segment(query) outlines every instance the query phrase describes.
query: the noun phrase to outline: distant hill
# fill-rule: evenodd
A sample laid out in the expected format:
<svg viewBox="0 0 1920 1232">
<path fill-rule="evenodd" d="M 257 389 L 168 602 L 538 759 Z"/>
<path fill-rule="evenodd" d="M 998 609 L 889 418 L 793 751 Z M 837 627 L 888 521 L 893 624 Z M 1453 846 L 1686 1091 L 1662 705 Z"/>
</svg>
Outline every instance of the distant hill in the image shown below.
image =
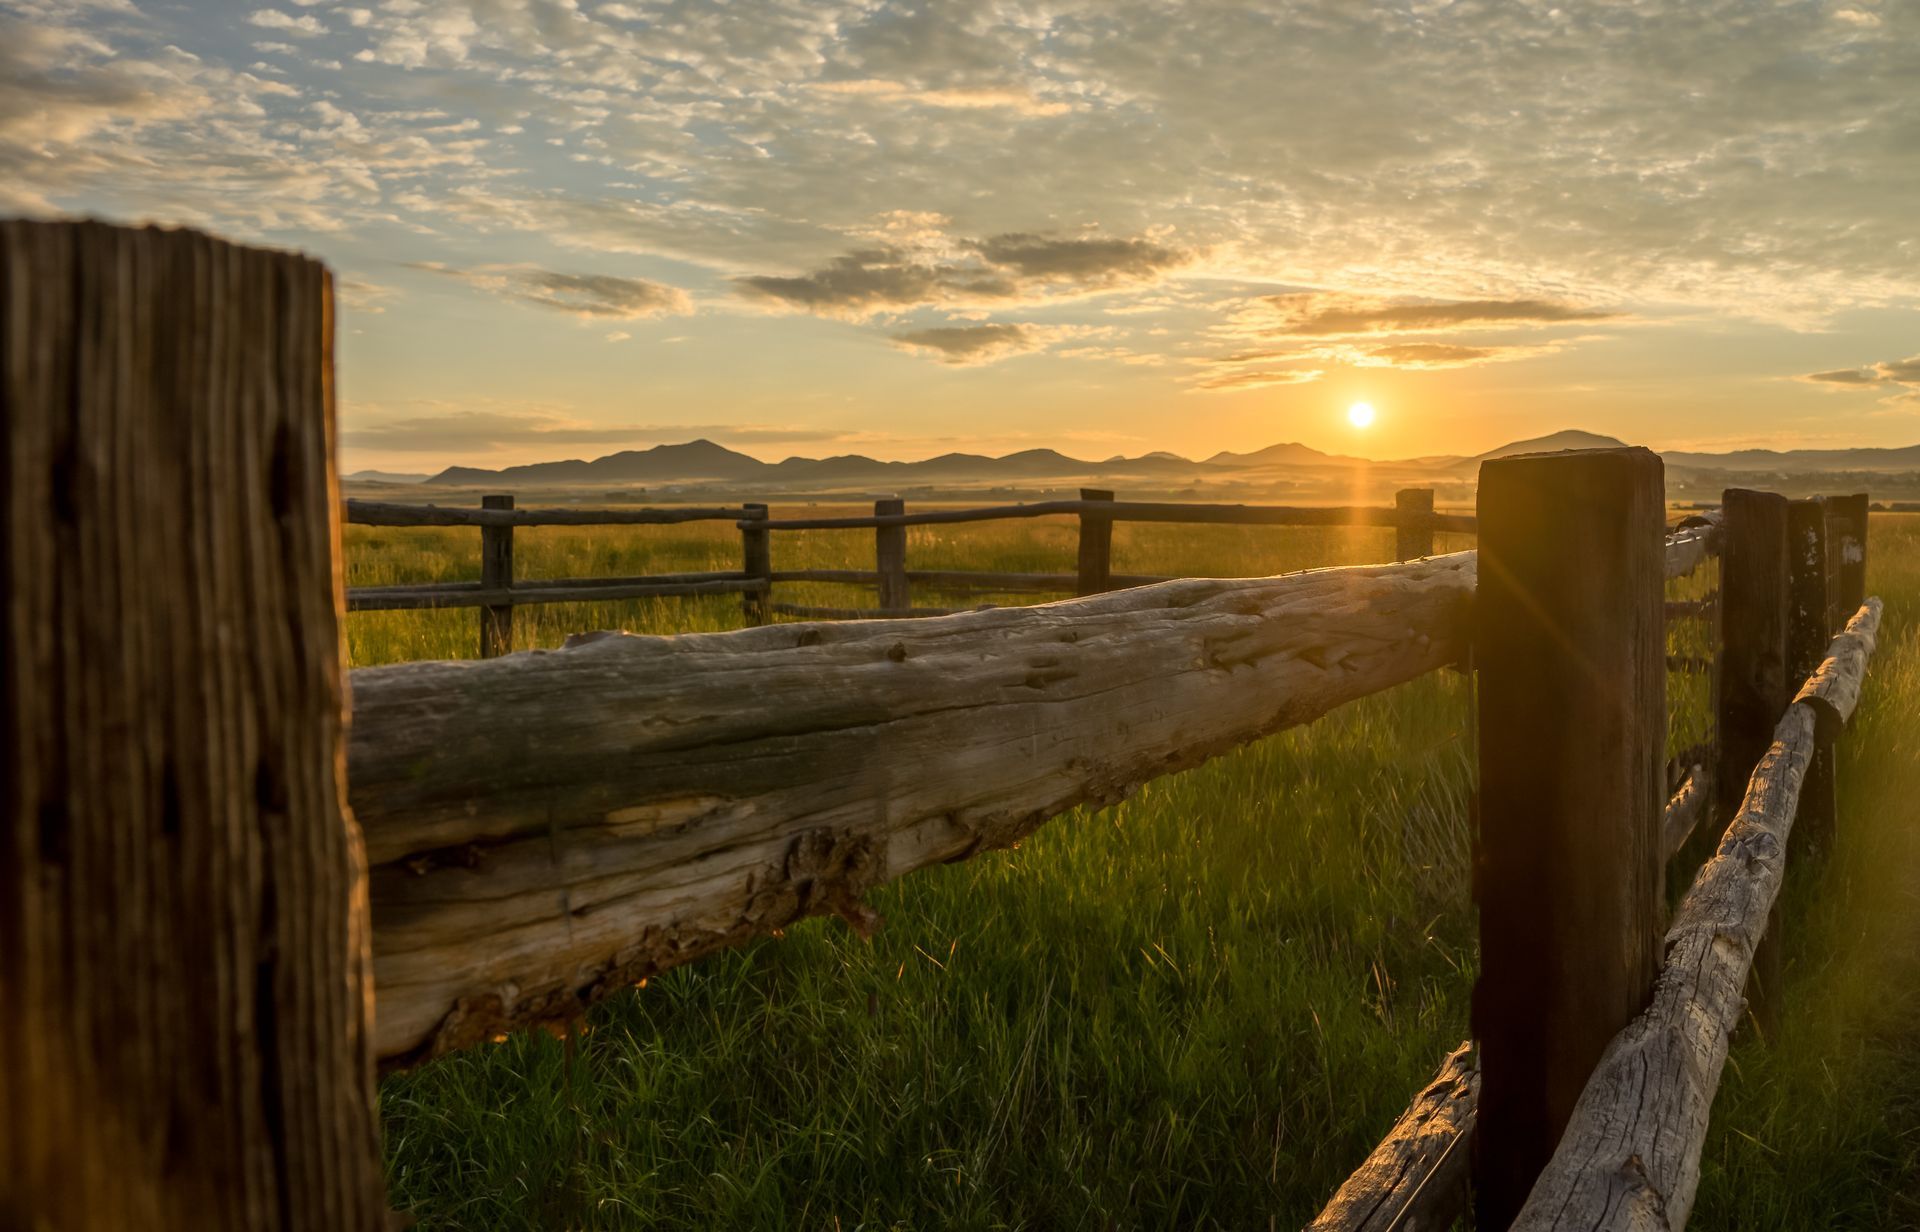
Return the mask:
<svg viewBox="0 0 1920 1232">
<path fill-rule="evenodd" d="M 1244 467 L 1254 466 L 1343 464 L 1362 460 L 1330 455 L 1302 444 L 1290 442 L 1270 446 L 1254 452 L 1241 454 L 1223 451 L 1205 460 L 1208 465 Z"/>
<path fill-rule="evenodd" d="M 1670 466 L 1702 469 L 1797 473 L 1820 472 L 1895 472 L 1920 470 L 1920 445 L 1901 448 L 1870 448 L 1778 451 L 1759 449 L 1742 450 L 1719 454 L 1675 451 L 1663 455 Z"/>
<path fill-rule="evenodd" d="M 340 476 L 343 482 L 403 484 L 419 484 L 427 482 L 430 477 L 423 473 L 400 473 L 375 470 L 363 470 Z"/>
<path fill-rule="evenodd" d="M 451 486 L 541 487 L 581 484 L 711 487 L 754 486 L 766 491 L 859 486 L 894 489 L 932 485 L 1031 485 L 1090 479 L 1150 481 L 1164 485 L 1231 482 L 1304 487 L 1326 483 L 1345 468 L 1368 467 L 1376 474 L 1432 475 L 1470 484 L 1480 462 L 1516 454 L 1621 446 L 1616 438 L 1577 429 L 1513 442 L 1474 456 L 1450 455 L 1378 462 L 1326 453 L 1292 441 L 1247 453 L 1222 452 L 1200 461 L 1158 450 L 1138 457 L 1116 456 L 1097 461 L 1076 458 L 1052 449 L 1029 449 L 1001 456 L 956 452 L 918 461 L 884 461 L 858 454 L 814 458 L 794 456 L 773 464 L 704 439 L 612 454 L 592 460 L 570 459 L 491 470 L 453 466 L 430 478 L 364 470 L 346 478 L 364 482 L 421 482 Z M 1721 454 L 1676 451 L 1665 455 L 1670 472 L 1768 472 L 1788 474 L 1920 472 L 1919 445 L 1900 449 L 1801 450 L 1790 451 L 1744 450 Z"/>
<path fill-rule="evenodd" d="M 1524 454 L 1574 450 L 1624 447 L 1627 443 L 1612 437 L 1579 430 L 1563 430 L 1549 435 L 1510 443 L 1464 461 L 1476 462 Z"/>
<path fill-rule="evenodd" d="M 683 444 L 617 453 L 591 461 L 570 460 L 510 467 L 495 471 L 453 466 L 430 479 L 433 484 L 472 486 L 483 484 L 526 485 L 620 482 L 695 483 L 773 482 L 785 486 L 809 483 L 910 482 L 991 479 L 1022 480 L 1070 477 L 1102 471 L 1104 464 L 1072 458 L 1051 449 L 1033 449 L 998 457 L 953 453 L 918 462 L 883 461 L 857 454 L 822 458 L 793 457 L 771 464 L 703 439 Z M 1150 465 L 1163 468 L 1167 463 L 1156 458 Z"/>
</svg>

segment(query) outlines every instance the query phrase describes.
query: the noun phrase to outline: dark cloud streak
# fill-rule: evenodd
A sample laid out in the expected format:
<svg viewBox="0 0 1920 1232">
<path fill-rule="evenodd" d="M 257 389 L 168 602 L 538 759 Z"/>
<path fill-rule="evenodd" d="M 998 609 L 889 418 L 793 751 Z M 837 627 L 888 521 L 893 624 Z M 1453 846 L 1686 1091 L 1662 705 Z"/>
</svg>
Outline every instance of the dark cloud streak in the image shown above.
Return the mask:
<svg viewBox="0 0 1920 1232">
<path fill-rule="evenodd" d="M 1044 336 L 1024 325 L 1015 323 L 990 324 L 928 328 L 891 335 L 890 341 L 903 348 L 932 352 L 944 363 L 958 365 L 982 363 L 1043 348 L 1048 341 Z"/>
<path fill-rule="evenodd" d="M 920 307 L 1032 303 L 1149 283 L 1194 259 L 1191 251 L 1140 238 L 1058 238 L 1016 231 L 959 243 L 962 256 L 928 254 L 891 246 L 853 250 L 808 273 L 793 276 L 753 275 L 735 279 L 735 284 L 746 296 L 821 315 L 860 318 L 876 312 Z"/>
<path fill-rule="evenodd" d="M 686 293 L 678 288 L 647 280 L 600 274 L 570 274 L 526 266 L 487 266 L 463 270 L 430 262 L 409 263 L 408 268 L 457 280 L 507 299 L 586 317 L 627 320 L 691 312 L 692 304 Z"/>
<path fill-rule="evenodd" d="M 1920 354 L 1903 359 L 1880 361 L 1868 367 L 1833 370 L 1805 374 L 1799 379 L 1817 383 L 1857 388 L 1899 387 L 1920 392 Z"/>
<path fill-rule="evenodd" d="M 1539 299 L 1490 300 L 1383 304 L 1372 301 L 1309 294 L 1268 297 L 1267 301 L 1281 313 L 1281 323 L 1271 332 L 1293 336 L 1336 336 L 1379 333 L 1413 333 L 1477 327 L 1506 326 L 1536 327 L 1617 319 L 1618 313 Z"/>
</svg>

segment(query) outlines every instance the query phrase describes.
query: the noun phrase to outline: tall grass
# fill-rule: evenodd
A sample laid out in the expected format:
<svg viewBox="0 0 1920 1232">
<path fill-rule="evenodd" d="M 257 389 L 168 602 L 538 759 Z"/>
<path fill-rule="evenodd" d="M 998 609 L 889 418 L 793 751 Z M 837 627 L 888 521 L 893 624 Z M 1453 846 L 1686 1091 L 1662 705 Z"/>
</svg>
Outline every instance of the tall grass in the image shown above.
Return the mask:
<svg viewBox="0 0 1920 1232">
<path fill-rule="evenodd" d="M 1361 1157 L 1466 1029 L 1474 965 L 1467 822 L 1472 760 L 1467 688 L 1443 672 L 1153 785 L 1119 806 L 1056 819 L 1017 848 L 916 875 L 871 896 L 888 923 L 870 944 L 823 920 L 665 975 L 598 1008 L 577 1045 L 526 1035 L 389 1079 L 381 1088 L 392 1193 L 429 1228 L 1263 1228 L 1303 1223 Z M 1920 519 L 1875 519 L 1875 584 L 1893 605 L 1869 698 L 1844 758 L 1841 853 L 1791 876 L 1788 1036 L 1772 1051 L 1748 1041 L 1736 1049 L 1709 1146 L 1697 1227 L 1898 1227 L 1899 1187 L 1915 1182 L 1920 1069 L 1913 1060 L 1920 955 L 1914 827 L 1920 648 L 1904 615 L 1920 597 Z M 1391 531 L 1121 525 L 1116 531 L 1116 571 L 1236 575 L 1385 558 Z M 739 541 L 729 527 L 518 532 L 524 577 L 736 568 Z M 915 567 L 1066 572 L 1074 555 L 1071 521 L 914 529 L 908 551 Z M 347 561 L 352 584 L 477 577 L 477 533 L 350 530 Z M 738 623 L 733 599 L 524 608 L 518 644 L 547 646 L 584 627 L 665 632 Z M 356 663 L 474 654 L 476 616 L 470 611 L 353 615 L 348 636 Z M 776 537 L 776 567 L 871 568 L 870 532 Z M 1704 684 L 1674 677 L 1674 748 L 1705 730 Z M 785 587 L 796 603 L 871 604 L 870 590 Z M 1676 630 L 1679 654 L 1704 634 Z"/>
<path fill-rule="evenodd" d="M 1782 904 L 1786 977 L 1779 1039 L 1770 1046 L 1748 1032 L 1733 1051 L 1705 1153 L 1700 1203 L 1691 1226 L 1697 1229 L 1920 1229 L 1920 621 L 1920 515 L 1875 515 L 1870 525 L 1869 588 L 1887 602 L 1879 645 L 1853 729 L 1839 747 L 1839 834 L 1828 861 L 1789 866 Z"/>
</svg>

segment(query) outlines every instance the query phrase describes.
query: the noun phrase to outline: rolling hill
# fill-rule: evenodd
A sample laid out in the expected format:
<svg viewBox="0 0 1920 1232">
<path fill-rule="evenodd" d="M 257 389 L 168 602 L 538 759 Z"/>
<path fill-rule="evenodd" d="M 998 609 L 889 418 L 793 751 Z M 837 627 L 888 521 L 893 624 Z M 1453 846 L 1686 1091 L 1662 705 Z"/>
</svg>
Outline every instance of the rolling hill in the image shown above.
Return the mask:
<svg viewBox="0 0 1920 1232">
<path fill-rule="evenodd" d="M 1164 452 L 1092 460 L 1076 458 L 1052 449 L 1030 449 L 1000 456 L 955 452 L 917 461 L 880 460 L 856 453 L 820 458 L 794 456 L 771 463 L 705 439 L 619 452 L 591 460 L 571 459 L 493 469 L 449 467 L 426 481 L 434 485 L 528 487 L 600 484 L 700 487 L 752 486 L 788 490 L 853 485 L 880 486 L 1026 484 L 1077 479 L 1138 480 L 1196 483 L 1239 477 L 1274 482 L 1293 472 L 1325 480 L 1328 472 L 1363 467 L 1377 472 L 1434 474 L 1469 480 L 1481 461 L 1522 453 L 1619 446 L 1619 439 L 1578 429 L 1512 442 L 1481 454 L 1378 461 L 1330 454 L 1290 441 L 1247 453 L 1221 452 L 1199 461 Z M 1676 451 L 1665 455 L 1671 471 L 1796 474 L 1920 472 L 1920 445 L 1896 449 L 1796 450 L 1743 450 L 1720 454 Z"/>
</svg>

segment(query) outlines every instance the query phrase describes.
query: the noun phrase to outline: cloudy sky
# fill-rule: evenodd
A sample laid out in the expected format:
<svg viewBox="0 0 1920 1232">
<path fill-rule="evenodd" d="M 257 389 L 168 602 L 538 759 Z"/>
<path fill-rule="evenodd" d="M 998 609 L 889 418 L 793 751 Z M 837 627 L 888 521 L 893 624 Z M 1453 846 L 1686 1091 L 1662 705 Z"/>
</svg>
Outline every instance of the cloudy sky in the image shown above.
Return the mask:
<svg viewBox="0 0 1920 1232">
<path fill-rule="evenodd" d="M 0 0 L 0 211 L 179 222 L 322 255 L 337 271 L 344 465 L 415 469 L 586 456 L 702 434 L 765 457 L 857 451 L 888 457 L 1050 445 L 1090 457 L 1163 448 L 1196 455 L 1290 440 L 1381 457 L 1478 450 L 1522 435 L 1579 426 L 1658 446 L 1910 444 L 1920 440 L 1920 0 L 1270 0 L 665 0 Z M 1344 415 L 1362 399 L 1380 412 L 1364 435 Z"/>
</svg>

